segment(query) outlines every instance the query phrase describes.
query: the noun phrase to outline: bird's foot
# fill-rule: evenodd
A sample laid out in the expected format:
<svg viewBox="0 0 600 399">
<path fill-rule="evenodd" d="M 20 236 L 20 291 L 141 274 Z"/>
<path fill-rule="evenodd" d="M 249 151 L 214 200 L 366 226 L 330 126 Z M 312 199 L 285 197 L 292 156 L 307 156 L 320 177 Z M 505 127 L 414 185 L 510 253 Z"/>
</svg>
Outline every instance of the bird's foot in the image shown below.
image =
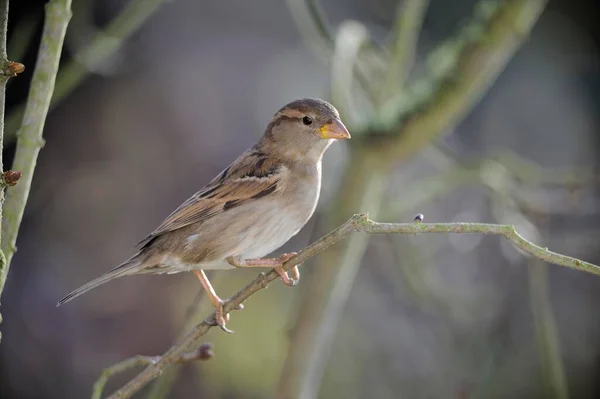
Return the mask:
<svg viewBox="0 0 600 399">
<path fill-rule="evenodd" d="M 221 328 L 225 332 L 231 334 L 235 332 L 227 328 L 226 325 L 230 318 L 230 314 L 224 313 L 223 304 L 224 306 L 224 301 L 217 297 L 218 301 L 212 302 L 215 309 L 215 324 Z"/>
<path fill-rule="evenodd" d="M 217 297 L 218 301 L 211 301 L 215 310 L 215 317 L 214 324 L 220 328 L 225 332 L 231 334 L 235 332 L 227 328 L 226 324 L 230 319 L 229 313 L 225 313 L 223 307 L 226 302 Z M 233 309 L 235 310 L 244 310 L 244 304 L 240 304 Z"/>
<path fill-rule="evenodd" d="M 225 302 L 217 295 L 215 291 L 203 270 L 195 270 L 194 272 L 200 281 L 204 288 L 208 296 L 211 303 L 215 309 L 215 315 L 214 319 L 216 325 L 220 327 L 223 331 L 230 334 L 234 332 L 226 327 L 226 324 L 229 320 L 229 314 L 225 313 L 223 307 Z M 242 309 L 244 305 L 240 305 L 235 309 Z"/>
<path fill-rule="evenodd" d="M 283 283 L 288 286 L 291 287 L 295 286 L 298 282 L 300 277 L 300 273 L 298 267 L 299 266 L 294 266 L 291 270 L 292 277 L 290 278 L 287 273 L 287 272 L 283 270 L 282 265 L 274 267 L 275 272 L 279 275 Z M 285 253 L 281 255 L 278 259 L 281 265 L 287 261 L 298 254 L 295 252 L 290 253 Z"/>
<path fill-rule="evenodd" d="M 279 275 L 286 286 L 295 286 L 299 280 L 300 276 L 299 270 L 297 266 L 295 266 L 291 269 L 292 277 L 288 276 L 287 272 L 283 270 L 282 265 L 291 258 L 297 255 L 296 251 L 295 252 L 285 253 L 276 258 L 244 259 L 240 257 L 230 257 L 225 260 L 235 267 L 272 267 Z"/>
</svg>

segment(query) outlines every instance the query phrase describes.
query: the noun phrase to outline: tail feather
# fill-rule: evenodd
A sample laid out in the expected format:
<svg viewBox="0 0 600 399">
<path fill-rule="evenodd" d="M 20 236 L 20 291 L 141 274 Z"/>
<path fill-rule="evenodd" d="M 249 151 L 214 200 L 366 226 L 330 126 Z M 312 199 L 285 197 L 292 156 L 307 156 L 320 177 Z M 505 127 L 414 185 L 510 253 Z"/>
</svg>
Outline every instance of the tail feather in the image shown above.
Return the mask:
<svg viewBox="0 0 600 399">
<path fill-rule="evenodd" d="M 133 258 L 112 269 L 103 275 L 83 285 L 67 295 L 56 304 L 59 306 L 105 283 L 117 278 L 127 275 L 134 274 L 139 271 L 139 267 L 142 263 L 134 257 Z"/>
</svg>

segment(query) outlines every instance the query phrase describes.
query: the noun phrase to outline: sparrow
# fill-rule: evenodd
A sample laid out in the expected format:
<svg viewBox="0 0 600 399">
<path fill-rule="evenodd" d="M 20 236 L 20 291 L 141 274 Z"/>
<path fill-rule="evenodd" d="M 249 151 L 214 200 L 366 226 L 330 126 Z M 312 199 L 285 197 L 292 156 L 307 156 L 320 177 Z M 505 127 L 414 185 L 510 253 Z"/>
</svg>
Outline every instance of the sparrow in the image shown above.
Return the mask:
<svg viewBox="0 0 600 399">
<path fill-rule="evenodd" d="M 306 98 L 288 103 L 276 113 L 258 142 L 175 210 L 153 231 L 138 243 L 139 251 L 123 263 L 72 292 L 59 301 L 57 307 L 100 285 L 120 277 L 145 273 L 168 274 L 191 271 L 197 276 L 215 309 L 215 323 L 226 332 L 232 332 L 225 326 L 230 317 L 223 310 L 223 301 L 216 293 L 204 271 L 254 267 L 270 267 L 277 272 L 285 285 L 294 286 L 301 277 L 297 266 L 291 270 L 291 278 L 282 268 L 282 264 L 297 253 L 287 253 L 275 258 L 263 258 L 283 245 L 305 225 L 315 210 L 320 194 L 322 158 L 328 147 L 337 139 L 350 139 L 350 134 L 340 119 L 338 111 L 329 103 L 320 99 Z"/>
</svg>

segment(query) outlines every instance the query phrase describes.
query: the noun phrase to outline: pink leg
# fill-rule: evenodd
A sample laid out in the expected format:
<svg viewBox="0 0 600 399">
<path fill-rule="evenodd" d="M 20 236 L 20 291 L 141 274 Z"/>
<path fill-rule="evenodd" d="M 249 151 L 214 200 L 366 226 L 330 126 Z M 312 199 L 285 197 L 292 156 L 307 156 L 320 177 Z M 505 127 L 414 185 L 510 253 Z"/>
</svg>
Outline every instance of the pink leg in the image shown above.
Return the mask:
<svg viewBox="0 0 600 399">
<path fill-rule="evenodd" d="M 194 272 L 200 281 L 208 296 L 212 304 L 215 309 L 217 325 L 224 331 L 228 333 L 232 333 L 234 332 L 226 327 L 226 323 L 229 319 L 229 314 L 224 314 L 223 309 L 223 301 L 216 293 L 212 285 L 203 270 L 194 270 Z"/>
<path fill-rule="evenodd" d="M 299 280 L 300 275 L 298 267 L 294 266 L 291 270 L 292 274 L 292 278 L 289 277 L 287 273 L 283 269 L 281 265 L 298 253 L 293 252 L 291 253 L 286 253 L 277 258 L 244 259 L 237 257 L 230 257 L 226 259 L 230 264 L 236 267 L 272 267 L 279 275 L 286 286 L 295 286 Z"/>
</svg>

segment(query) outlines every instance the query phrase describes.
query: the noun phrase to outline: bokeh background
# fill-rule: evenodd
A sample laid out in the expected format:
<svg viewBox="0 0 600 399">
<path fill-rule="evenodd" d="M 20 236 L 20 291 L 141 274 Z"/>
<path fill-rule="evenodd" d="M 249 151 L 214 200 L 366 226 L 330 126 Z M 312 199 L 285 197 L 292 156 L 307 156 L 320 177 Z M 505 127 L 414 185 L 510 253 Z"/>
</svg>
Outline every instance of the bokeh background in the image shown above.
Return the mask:
<svg viewBox="0 0 600 399">
<path fill-rule="evenodd" d="M 2 298 L 3 338 L 0 347 L 0 398 L 89 398 L 92 385 L 103 368 L 135 354 L 157 355 L 168 349 L 188 322 L 203 318 L 210 310 L 193 311 L 202 289 L 193 275 L 131 277 L 110 283 L 61 308 L 54 305 L 66 293 L 111 268 L 132 253 L 133 245 L 178 205 L 256 141 L 274 112 L 286 102 L 303 96 L 329 98 L 330 68 L 303 43 L 285 2 L 273 0 L 237 1 L 168 0 L 112 58 L 105 60 L 49 114 L 44 135 L 47 141 L 40 158 L 8 282 Z M 354 282 L 326 360 L 319 398 L 594 398 L 600 396 L 600 278 L 531 260 L 497 236 L 373 236 Z M 600 206 L 597 175 L 600 86 L 596 1 L 552 0 L 524 45 L 469 117 L 430 146 L 399 163 L 386 182 L 387 190 L 379 221 L 411 221 L 415 213 L 424 213 L 426 221 L 470 221 L 514 223 L 526 237 L 559 252 L 600 264 Z M 205 337 L 216 353 L 213 360 L 186 365 L 173 386 L 169 398 L 276 398 L 295 325 L 310 323 L 310 313 L 297 311 L 315 288 L 313 263 L 302 266 L 303 281 L 293 290 L 278 282 L 247 300 L 245 311 L 233 313 L 229 326 L 237 332 L 230 336 L 215 328 Z M 41 31 L 44 1 L 23 0 L 10 3 L 9 58 L 25 63 L 27 72 L 9 82 L 7 115 L 25 100 Z M 343 201 L 336 193 L 344 173 L 356 173 L 346 143 L 338 143 L 326 154 L 322 197 L 316 217 L 282 251 L 298 250 L 325 232 L 327 215 Z M 76 0 L 62 61 L 71 62 L 94 34 L 115 17 L 127 2 L 120 0 Z M 359 20 L 378 38 L 393 26 L 396 0 L 329 0 L 321 2 L 334 25 L 348 18 Z M 421 55 L 452 32 L 471 11 L 475 0 L 432 0 L 418 46 Z M 256 275 L 257 271 L 236 270 L 213 275 L 217 292 L 228 297 Z M 134 371 L 110 379 L 109 392 L 134 375 Z M 8 136 L 5 151 L 8 166 L 15 146 Z M 430 191 L 437 183 L 448 186 L 433 195 Z"/>
</svg>

